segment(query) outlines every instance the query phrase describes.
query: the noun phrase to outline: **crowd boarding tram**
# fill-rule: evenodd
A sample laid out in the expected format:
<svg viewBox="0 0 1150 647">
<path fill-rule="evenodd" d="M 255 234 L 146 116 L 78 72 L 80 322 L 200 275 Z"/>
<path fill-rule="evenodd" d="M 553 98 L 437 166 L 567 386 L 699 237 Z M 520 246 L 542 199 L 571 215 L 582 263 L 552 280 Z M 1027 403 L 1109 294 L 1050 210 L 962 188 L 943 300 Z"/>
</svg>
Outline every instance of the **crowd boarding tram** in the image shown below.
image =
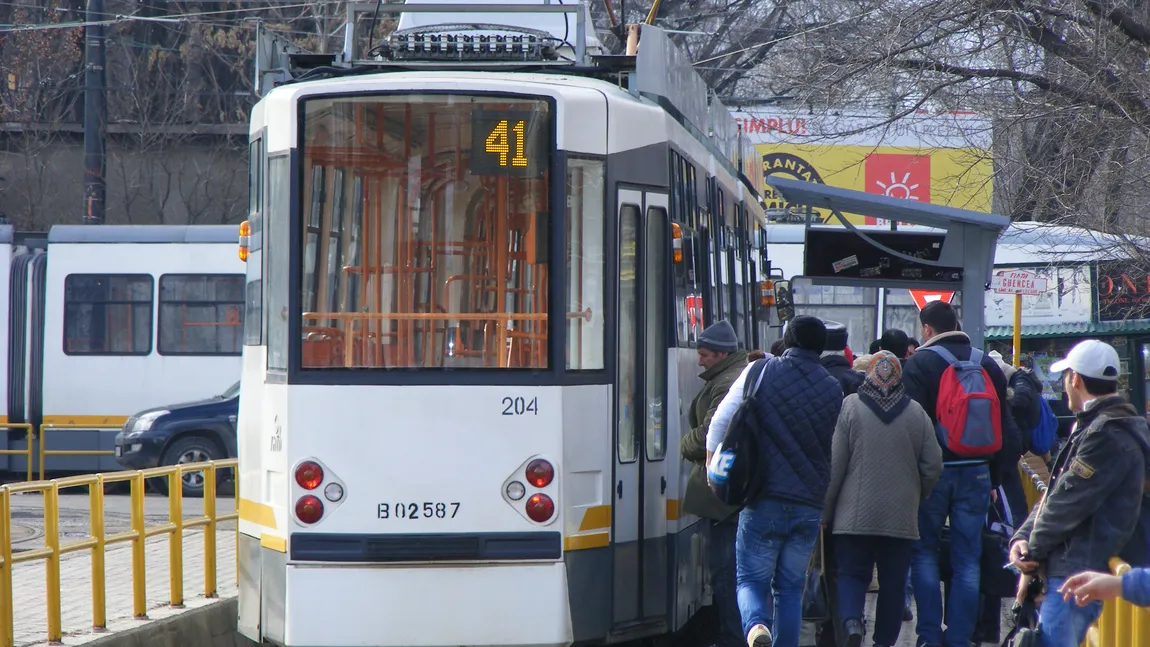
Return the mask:
<svg viewBox="0 0 1150 647">
<path fill-rule="evenodd" d="M 268 69 L 292 69 L 291 77 L 265 92 L 250 116 L 251 213 L 241 228 L 241 254 L 247 262 L 247 298 L 239 415 L 239 631 L 253 641 L 294 647 L 609 644 L 673 634 L 710 601 L 706 524 L 679 509 L 690 466 L 678 454 L 690 403 L 700 386 L 696 341 L 704 325 L 726 318 L 747 347 L 759 345 L 766 255 L 762 246 L 761 163 L 732 118 L 661 30 L 643 25 L 636 56 L 598 57 L 583 4 L 520 4 L 527 12 L 474 15 L 415 13 L 431 2 L 381 7 L 407 13 L 369 61 L 345 54 L 292 56 L 266 62 Z M 375 11 L 372 3 L 350 6 L 349 13 Z M 349 29 L 348 44 L 368 39 Z"/>
<path fill-rule="evenodd" d="M 0 427 L 10 423 L 3 449 L 27 449 L 26 423 L 38 433 L 44 424 L 47 450 L 112 452 L 115 436 L 132 415 L 144 409 L 200 399 L 222 392 L 239 378 L 244 308 L 244 264 L 236 255 L 236 226 L 56 225 L 45 236 L 15 235 L 12 226 L 0 226 L 0 301 L 8 305 L 7 317 L 0 317 L 0 347 L 7 370 L 0 372 L 5 399 L 0 400 Z M 46 473 L 121 470 L 113 455 L 61 455 L 46 457 Z M 24 478 L 28 468 L 25 454 L 0 455 L 0 470 L 10 478 Z"/>
</svg>

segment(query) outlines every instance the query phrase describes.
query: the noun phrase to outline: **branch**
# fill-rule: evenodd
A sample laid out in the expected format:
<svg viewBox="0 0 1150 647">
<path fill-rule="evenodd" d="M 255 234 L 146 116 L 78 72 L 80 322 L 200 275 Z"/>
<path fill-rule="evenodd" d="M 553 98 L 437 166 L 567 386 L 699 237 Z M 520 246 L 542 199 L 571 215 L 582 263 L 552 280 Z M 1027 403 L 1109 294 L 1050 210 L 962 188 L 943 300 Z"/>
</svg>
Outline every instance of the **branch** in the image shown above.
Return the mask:
<svg viewBox="0 0 1150 647">
<path fill-rule="evenodd" d="M 932 61 L 908 59 L 892 61 L 893 66 L 910 71 L 931 71 L 961 77 L 968 81 L 976 78 L 1021 81 L 1045 91 L 1072 101 L 1097 106 L 1119 117 L 1133 121 L 1143 128 L 1150 127 L 1150 113 L 1144 108 L 1138 110 L 1137 119 L 1133 119 L 1126 107 L 1114 100 L 1092 94 L 1052 80 L 1046 77 L 1021 71 L 998 68 L 973 68 Z"/>
<path fill-rule="evenodd" d="M 1091 12 L 1100 17 L 1108 20 L 1123 33 L 1132 40 L 1143 45 L 1150 45 L 1150 29 L 1135 20 L 1127 13 L 1116 7 L 1110 8 L 1105 7 L 1103 2 L 1096 0 L 1084 0 L 1084 3 Z"/>
</svg>

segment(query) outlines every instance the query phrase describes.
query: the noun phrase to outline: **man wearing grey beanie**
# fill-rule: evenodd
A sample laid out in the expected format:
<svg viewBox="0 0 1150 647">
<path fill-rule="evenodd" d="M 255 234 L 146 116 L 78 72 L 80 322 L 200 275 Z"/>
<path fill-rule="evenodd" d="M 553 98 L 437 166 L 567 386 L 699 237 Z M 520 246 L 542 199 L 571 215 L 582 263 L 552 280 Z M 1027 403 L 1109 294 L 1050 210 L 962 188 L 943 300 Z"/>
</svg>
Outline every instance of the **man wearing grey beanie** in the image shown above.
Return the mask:
<svg viewBox="0 0 1150 647">
<path fill-rule="evenodd" d="M 682 439 L 680 448 L 683 459 L 693 463 L 683 500 L 683 511 L 710 520 L 709 549 L 715 609 L 719 617 L 719 635 L 714 643 L 718 647 L 745 647 L 736 593 L 735 568 L 735 548 L 739 507 L 726 506 L 713 494 L 706 481 L 706 435 L 718 405 L 748 363 L 747 353 L 739 349 L 739 343 L 733 327 L 726 321 L 720 321 L 702 331 L 697 345 L 698 365 L 705 370 L 699 375 L 705 384 L 691 403 L 688 419 L 691 429 Z"/>
</svg>

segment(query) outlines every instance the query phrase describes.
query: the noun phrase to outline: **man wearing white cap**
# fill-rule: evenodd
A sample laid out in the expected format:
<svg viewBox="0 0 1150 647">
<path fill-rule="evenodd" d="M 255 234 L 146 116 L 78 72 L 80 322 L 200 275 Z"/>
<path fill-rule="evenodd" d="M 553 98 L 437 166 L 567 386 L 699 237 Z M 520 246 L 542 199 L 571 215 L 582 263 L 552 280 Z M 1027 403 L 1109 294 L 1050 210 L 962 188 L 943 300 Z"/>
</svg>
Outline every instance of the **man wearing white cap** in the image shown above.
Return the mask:
<svg viewBox="0 0 1150 647">
<path fill-rule="evenodd" d="M 1123 551 L 1138 525 L 1150 457 L 1150 436 L 1145 419 L 1116 392 L 1121 365 L 1116 349 L 1098 340 L 1086 340 L 1075 346 L 1065 358 L 1051 365 L 1051 373 L 1063 373 L 1063 385 L 1076 419 L 1070 438 L 1055 460 L 1048 492 L 1011 540 L 1010 561 L 1025 574 L 1019 590 L 1025 590 L 1033 576 L 1044 580 L 1046 594 L 1040 609 L 1039 647 L 1074 647 L 1082 643 L 1088 629 L 1101 613 L 1100 600 L 1078 606 L 1057 593 L 1069 576 L 1085 570 L 1106 571 L 1108 560 Z"/>
</svg>

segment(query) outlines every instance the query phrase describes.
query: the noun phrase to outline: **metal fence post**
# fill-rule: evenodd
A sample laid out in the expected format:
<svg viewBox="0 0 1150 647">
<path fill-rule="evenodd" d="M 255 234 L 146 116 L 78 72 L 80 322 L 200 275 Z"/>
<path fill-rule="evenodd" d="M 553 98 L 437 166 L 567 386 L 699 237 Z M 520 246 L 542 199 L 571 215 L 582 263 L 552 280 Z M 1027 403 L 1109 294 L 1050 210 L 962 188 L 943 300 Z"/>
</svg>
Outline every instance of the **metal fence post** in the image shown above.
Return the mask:
<svg viewBox="0 0 1150 647">
<path fill-rule="evenodd" d="M 95 542 L 91 556 L 93 629 L 106 629 L 107 622 L 106 615 L 105 547 L 104 512 L 104 480 L 102 474 L 97 474 L 95 482 L 89 485 L 90 529 L 90 533 Z"/>
<path fill-rule="evenodd" d="M 217 561 L 216 530 L 217 526 L 216 519 L 217 474 L 214 464 L 209 469 L 205 470 L 205 484 L 203 496 L 204 513 L 208 521 L 205 525 L 204 536 L 204 550 L 205 554 L 204 567 L 204 592 L 205 598 L 216 598 L 217 577 L 216 572 Z"/>
<path fill-rule="evenodd" d="M 182 526 L 183 522 L 182 509 L 182 482 L 183 470 L 180 465 L 175 470 L 169 474 L 169 522 L 173 527 L 169 535 L 170 541 L 169 547 L 170 603 L 172 607 L 183 607 L 183 591 Z"/>
<path fill-rule="evenodd" d="M 142 472 L 137 472 L 132 479 L 131 488 L 131 523 L 135 536 L 133 543 L 132 583 L 133 587 L 133 612 L 135 618 L 146 618 L 146 576 L 145 543 L 146 539 L 144 513 L 144 501 L 145 481 Z"/>
<path fill-rule="evenodd" d="M 11 493 L 7 487 L 0 487 L 0 558 L 3 562 L 0 566 L 0 647 L 14 647 L 14 627 L 13 608 L 14 598 L 12 584 L 12 550 L 10 530 L 11 524 Z"/>
<path fill-rule="evenodd" d="M 62 638 L 61 615 L 59 522 L 58 511 L 58 486 L 53 482 L 44 492 L 45 544 L 50 551 L 45 564 L 47 596 L 48 641 L 53 642 L 59 642 Z"/>
</svg>

